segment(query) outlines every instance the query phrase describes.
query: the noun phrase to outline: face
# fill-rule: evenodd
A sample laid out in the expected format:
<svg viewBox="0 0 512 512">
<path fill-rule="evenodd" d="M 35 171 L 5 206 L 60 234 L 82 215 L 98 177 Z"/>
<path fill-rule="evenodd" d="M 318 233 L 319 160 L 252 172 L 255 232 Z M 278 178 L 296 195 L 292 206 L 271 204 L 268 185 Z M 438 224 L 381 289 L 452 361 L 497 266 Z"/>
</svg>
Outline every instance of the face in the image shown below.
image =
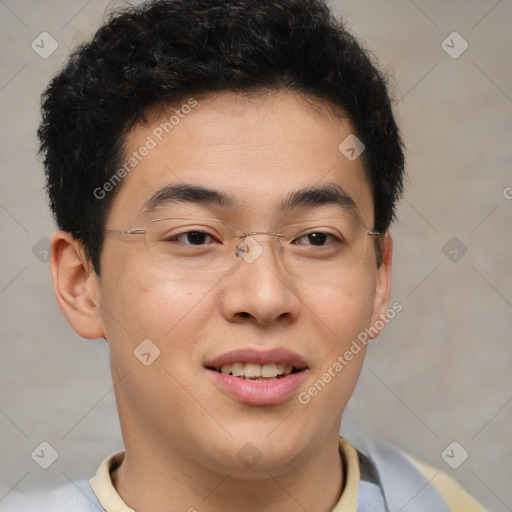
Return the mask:
<svg viewBox="0 0 512 512">
<path fill-rule="evenodd" d="M 226 92 L 200 101 L 167 133 L 161 128 L 173 112 L 153 118 L 148 125 L 135 127 L 126 137 L 125 158 L 146 152 L 120 183 L 106 222 L 106 229 L 121 230 L 140 228 L 156 218 L 188 216 L 217 219 L 240 227 L 241 232 L 287 232 L 285 226 L 301 223 L 318 228 L 313 236 L 290 240 L 274 235 L 257 234 L 249 239 L 257 243 L 258 255 L 253 261 L 236 256 L 236 246 L 230 246 L 230 266 L 210 272 L 165 264 L 165 242 L 150 243 L 141 235 L 106 234 L 101 257 L 101 275 L 93 289 L 97 298 L 96 321 L 110 348 L 117 403 L 126 445 L 136 439 L 140 448 L 154 453 L 163 450 L 204 466 L 253 477 L 270 469 L 276 474 L 299 463 L 330 436 L 337 437 L 342 414 L 355 386 L 365 354 L 364 346 L 350 361 L 339 362 L 354 340 L 387 309 L 389 290 L 389 238 L 384 263 L 377 269 L 375 257 L 375 240 L 367 236 L 362 225 L 372 230 L 374 218 L 372 196 L 361 158 L 350 161 L 337 147 L 353 130 L 349 122 L 333 118 L 320 101 L 315 110 L 299 96 L 287 92 L 253 98 Z M 322 250 L 330 251 L 336 233 L 329 229 L 336 218 L 357 220 L 368 248 L 354 264 L 341 270 L 324 264 Z M 220 223 L 205 226 L 194 223 L 195 233 L 172 239 L 178 250 L 219 249 Z M 218 194 L 159 194 L 163 188 L 173 186 L 208 188 Z M 262 367 L 271 380 L 255 382 L 221 372 L 244 371 L 249 378 Z M 246 468 L 240 462 L 246 453 L 261 458 L 255 469 Z M 284 208 L 283 202 L 293 194 L 303 197 Z M 276 378 L 275 371 L 284 372 L 292 365 L 292 374 Z M 302 192 L 323 186 L 324 195 Z M 305 253 L 320 250 L 319 257 Z M 150 151 L 139 150 L 149 144 Z"/>
</svg>

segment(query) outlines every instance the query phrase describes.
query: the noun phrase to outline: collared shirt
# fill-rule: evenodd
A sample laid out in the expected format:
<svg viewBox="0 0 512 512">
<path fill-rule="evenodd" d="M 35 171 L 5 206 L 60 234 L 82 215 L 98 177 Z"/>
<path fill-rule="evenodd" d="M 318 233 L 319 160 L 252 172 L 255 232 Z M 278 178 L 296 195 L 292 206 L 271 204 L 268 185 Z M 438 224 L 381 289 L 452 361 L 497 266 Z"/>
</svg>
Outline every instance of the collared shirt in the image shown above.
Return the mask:
<svg viewBox="0 0 512 512">
<path fill-rule="evenodd" d="M 475 500 L 448 475 L 413 458 L 388 443 L 374 439 L 358 440 L 357 449 L 342 438 L 339 438 L 339 451 L 343 462 L 345 475 L 345 486 L 341 497 L 331 512 L 388 512 L 398 510 L 405 512 L 485 512 L 487 510 Z M 26 494 L 13 490 L 0 499 L 0 509 L 5 512 L 134 512 L 123 500 L 114 487 L 110 473 L 124 460 L 125 451 L 110 454 L 100 465 L 95 476 L 89 480 L 83 479 L 66 483 L 52 490 L 40 490 Z"/>
</svg>

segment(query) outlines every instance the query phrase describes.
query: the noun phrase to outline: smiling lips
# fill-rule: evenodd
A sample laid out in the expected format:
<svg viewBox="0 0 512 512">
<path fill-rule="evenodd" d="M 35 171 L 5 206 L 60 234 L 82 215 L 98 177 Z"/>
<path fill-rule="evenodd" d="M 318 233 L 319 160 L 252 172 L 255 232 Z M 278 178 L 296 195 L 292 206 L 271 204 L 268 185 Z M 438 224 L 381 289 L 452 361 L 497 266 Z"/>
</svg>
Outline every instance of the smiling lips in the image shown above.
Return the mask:
<svg viewBox="0 0 512 512">
<path fill-rule="evenodd" d="M 237 401 L 250 405 L 274 405 L 289 399 L 306 377 L 308 370 L 307 364 L 301 356 L 286 349 L 276 349 L 265 351 L 261 351 L 250 349 L 243 349 L 227 353 L 207 362 L 204 366 L 215 382 L 222 390 Z"/>
<path fill-rule="evenodd" d="M 297 354 L 286 349 L 277 348 L 272 350 L 262 351 L 251 349 L 244 349 L 232 351 L 224 354 L 206 363 L 204 366 L 209 369 L 228 375 L 249 380 L 261 380 L 282 378 L 292 373 L 296 373 L 307 368 L 307 366 L 303 358 Z"/>
<path fill-rule="evenodd" d="M 273 380 L 281 378 L 291 373 L 293 369 L 292 365 L 287 365 L 280 363 L 269 363 L 262 365 L 255 363 L 247 363 L 237 362 L 232 364 L 225 364 L 220 367 L 222 368 L 216 370 L 226 375 L 231 375 L 249 380 Z"/>
</svg>

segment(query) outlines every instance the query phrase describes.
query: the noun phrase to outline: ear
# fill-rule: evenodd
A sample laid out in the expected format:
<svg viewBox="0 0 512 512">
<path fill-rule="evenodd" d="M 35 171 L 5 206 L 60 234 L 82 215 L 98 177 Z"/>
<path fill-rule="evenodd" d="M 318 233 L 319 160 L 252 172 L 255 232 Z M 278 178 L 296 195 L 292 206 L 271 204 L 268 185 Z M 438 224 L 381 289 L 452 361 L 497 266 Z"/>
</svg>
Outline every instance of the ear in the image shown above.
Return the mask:
<svg viewBox="0 0 512 512">
<path fill-rule="evenodd" d="M 391 280 L 392 256 L 392 251 L 393 243 L 390 234 L 386 233 L 381 241 L 382 260 L 381 264 L 377 270 L 376 281 L 376 288 L 374 298 L 374 304 L 371 321 L 370 337 L 373 339 L 377 337 L 387 322 L 387 314 L 390 304 Z"/>
<path fill-rule="evenodd" d="M 82 244 L 69 233 L 64 231 L 59 231 L 52 236 L 50 258 L 50 267 L 54 289 L 59 306 L 74 331 L 83 338 L 92 339 L 104 338 L 105 335 L 101 321 L 99 299 L 99 279 L 93 268 L 92 264 L 86 259 Z"/>
</svg>

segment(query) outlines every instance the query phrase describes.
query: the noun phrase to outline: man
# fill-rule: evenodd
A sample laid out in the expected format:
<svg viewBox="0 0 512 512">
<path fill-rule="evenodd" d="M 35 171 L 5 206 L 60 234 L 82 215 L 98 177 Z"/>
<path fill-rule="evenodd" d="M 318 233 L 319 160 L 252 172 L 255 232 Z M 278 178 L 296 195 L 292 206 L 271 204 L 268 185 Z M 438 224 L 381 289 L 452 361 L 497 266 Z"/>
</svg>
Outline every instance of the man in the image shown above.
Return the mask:
<svg viewBox="0 0 512 512">
<path fill-rule="evenodd" d="M 57 300 L 70 325 L 82 338 L 107 340 L 125 451 L 107 456 L 90 482 L 65 485 L 46 497 L 27 498 L 22 510 L 190 511 L 413 511 L 484 510 L 452 480 L 382 442 L 364 443 L 357 449 L 338 436 L 342 415 L 360 374 L 368 339 L 375 338 L 397 306 L 390 304 L 392 241 L 388 232 L 402 188 L 404 164 L 402 146 L 383 78 L 354 39 L 319 0 L 170 0 L 147 3 L 115 14 L 54 78 L 43 96 L 43 121 L 39 130 L 51 206 L 60 229 L 52 239 L 51 268 Z"/>
</svg>

